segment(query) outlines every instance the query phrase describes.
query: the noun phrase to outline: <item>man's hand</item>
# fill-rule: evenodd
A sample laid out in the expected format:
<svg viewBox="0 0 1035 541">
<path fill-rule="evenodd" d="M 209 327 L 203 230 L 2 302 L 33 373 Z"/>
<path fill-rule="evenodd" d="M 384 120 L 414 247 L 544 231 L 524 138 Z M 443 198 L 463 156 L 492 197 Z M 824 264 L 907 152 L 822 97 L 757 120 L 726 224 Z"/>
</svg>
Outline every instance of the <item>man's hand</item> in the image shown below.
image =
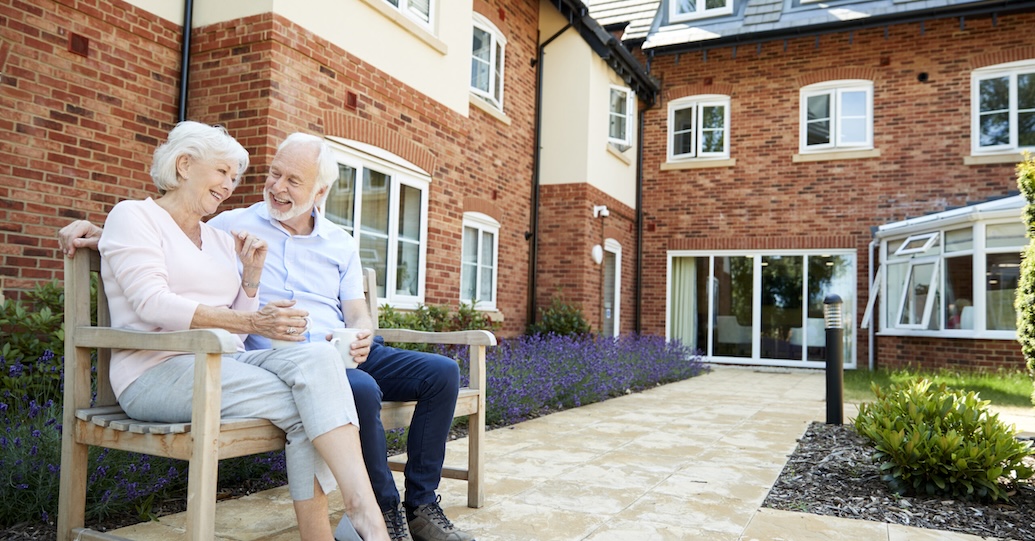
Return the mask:
<svg viewBox="0 0 1035 541">
<path fill-rule="evenodd" d="M 372 348 L 374 333 L 370 330 L 361 330 L 356 334 L 357 338 L 351 345 L 350 349 L 353 360 L 358 364 L 365 362 Z M 328 341 L 333 340 L 333 334 L 329 333 L 324 337 Z"/>
<path fill-rule="evenodd" d="M 78 248 L 83 248 L 96 250 L 103 229 L 85 220 L 77 220 L 62 228 L 58 233 L 58 237 L 60 248 L 66 257 L 72 257 Z"/>
</svg>

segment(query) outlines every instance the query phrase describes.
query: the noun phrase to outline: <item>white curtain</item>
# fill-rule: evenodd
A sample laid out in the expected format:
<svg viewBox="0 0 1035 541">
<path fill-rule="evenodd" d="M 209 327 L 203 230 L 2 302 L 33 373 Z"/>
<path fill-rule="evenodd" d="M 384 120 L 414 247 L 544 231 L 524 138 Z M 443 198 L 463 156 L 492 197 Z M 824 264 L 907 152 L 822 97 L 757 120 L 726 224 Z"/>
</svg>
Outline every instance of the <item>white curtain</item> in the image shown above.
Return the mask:
<svg viewBox="0 0 1035 541">
<path fill-rule="evenodd" d="M 673 257 L 672 296 L 671 304 L 672 312 L 671 338 L 680 340 L 683 344 L 695 350 L 700 349 L 697 340 L 697 330 L 698 322 L 697 313 L 696 258 L 692 257 Z"/>
</svg>

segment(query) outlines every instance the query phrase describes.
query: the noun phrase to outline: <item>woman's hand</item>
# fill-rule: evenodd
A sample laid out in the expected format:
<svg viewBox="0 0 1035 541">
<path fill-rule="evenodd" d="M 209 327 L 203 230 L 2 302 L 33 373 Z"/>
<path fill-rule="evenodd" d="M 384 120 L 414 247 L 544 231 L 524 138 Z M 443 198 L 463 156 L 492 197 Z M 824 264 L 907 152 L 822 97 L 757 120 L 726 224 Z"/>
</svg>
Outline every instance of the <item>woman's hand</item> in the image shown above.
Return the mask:
<svg viewBox="0 0 1035 541">
<path fill-rule="evenodd" d="M 246 231 L 236 232 L 232 232 L 235 242 L 235 248 L 242 265 L 242 286 L 249 297 L 254 297 L 260 281 L 264 261 L 268 251 L 266 242 Z"/>
<path fill-rule="evenodd" d="M 273 300 L 253 314 L 253 330 L 248 334 L 258 334 L 273 339 L 292 341 L 305 341 L 305 333 L 308 323 L 308 312 L 302 309 L 292 308 L 296 301 L 292 300 Z"/>
</svg>

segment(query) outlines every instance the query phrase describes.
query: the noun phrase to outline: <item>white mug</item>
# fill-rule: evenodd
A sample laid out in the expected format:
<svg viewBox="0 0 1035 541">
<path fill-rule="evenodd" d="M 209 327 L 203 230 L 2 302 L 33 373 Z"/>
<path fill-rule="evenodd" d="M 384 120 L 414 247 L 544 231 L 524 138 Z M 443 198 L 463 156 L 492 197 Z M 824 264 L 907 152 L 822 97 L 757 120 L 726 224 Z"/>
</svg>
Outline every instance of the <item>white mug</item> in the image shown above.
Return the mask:
<svg viewBox="0 0 1035 541">
<path fill-rule="evenodd" d="M 332 331 L 332 337 L 331 342 L 341 355 L 346 368 L 356 368 L 359 364 L 354 361 L 351 351 L 351 345 L 357 340 L 358 334 L 363 329 L 353 328 L 340 328 Z"/>
<path fill-rule="evenodd" d="M 270 339 L 271 349 L 277 349 L 308 343 L 310 338 L 307 335 L 305 341 L 294 341 L 275 339 Z M 312 319 L 309 317 L 305 317 L 306 325 L 300 332 L 300 334 L 306 334 L 312 326 Z"/>
</svg>

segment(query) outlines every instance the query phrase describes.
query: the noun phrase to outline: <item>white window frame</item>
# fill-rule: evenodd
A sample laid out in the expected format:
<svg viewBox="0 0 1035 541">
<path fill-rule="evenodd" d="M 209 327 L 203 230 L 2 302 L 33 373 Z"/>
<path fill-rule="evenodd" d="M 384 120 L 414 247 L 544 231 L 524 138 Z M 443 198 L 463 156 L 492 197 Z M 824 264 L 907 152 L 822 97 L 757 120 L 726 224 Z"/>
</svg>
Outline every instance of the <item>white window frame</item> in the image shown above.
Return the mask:
<svg viewBox="0 0 1035 541">
<path fill-rule="evenodd" d="M 935 215 L 923 217 L 885 226 L 888 232 L 880 238 L 880 264 L 874 277 L 861 327 L 866 328 L 876 320 L 879 335 L 896 336 L 922 336 L 956 338 L 1016 340 L 1016 330 L 987 329 L 986 308 L 988 303 L 986 287 L 987 257 L 992 254 L 1008 253 L 1021 255 L 1025 246 L 987 247 L 985 238 L 987 226 L 1019 222 L 1022 209 L 1008 206 L 982 208 L 978 205 L 946 211 L 940 219 Z M 971 308 L 973 312 L 973 328 L 947 328 L 944 318 L 946 298 L 944 292 L 948 265 L 946 260 L 959 257 L 971 257 Z M 934 260 L 937 261 L 922 320 L 918 325 L 901 325 L 902 308 L 912 267 Z M 947 232 L 956 231 L 967 227 L 972 229 L 972 243 L 970 248 L 947 251 L 944 242 L 935 243 L 927 254 L 910 249 L 905 257 L 895 254 L 912 239 L 921 239 L 932 234 L 944 239 Z M 889 268 L 895 265 L 909 265 L 908 272 L 903 273 L 902 296 L 889 298 Z M 930 317 L 937 318 L 939 328 L 929 329 Z M 874 314 L 874 304 L 879 294 L 881 303 L 880 309 Z M 939 297 L 939 303 L 932 305 L 935 296 Z M 1002 201 L 992 201 L 989 205 L 996 205 Z M 901 234 L 891 232 L 901 229 Z"/>
<path fill-rule="evenodd" d="M 622 276 L 621 272 L 622 266 L 622 247 L 620 242 L 612 238 L 606 238 L 603 245 L 604 251 L 615 254 L 615 294 L 613 312 L 613 335 L 616 339 L 620 334 L 621 328 L 621 310 Z"/>
<path fill-rule="evenodd" d="M 475 240 L 477 244 L 474 281 L 475 289 L 475 299 L 464 299 L 463 277 L 465 264 L 461 255 L 460 292 L 460 301 L 472 304 L 476 310 L 493 311 L 497 310 L 498 286 L 498 265 L 500 223 L 491 217 L 479 212 L 465 212 L 462 221 L 462 242 L 461 247 L 465 245 L 468 228 L 475 230 L 477 236 Z M 482 247 L 480 243 L 484 233 L 492 234 L 492 262 L 488 265 L 482 261 Z M 491 301 L 480 300 L 485 296 L 481 290 L 482 273 L 488 268 L 492 275 L 492 284 Z"/>
<path fill-rule="evenodd" d="M 1035 150 L 1035 145 L 1020 146 L 1018 126 L 1019 128 L 1018 116 L 1021 112 L 1019 108 L 1017 79 L 1019 74 L 1035 74 L 1035 59 L 996 65 L 974 70 L 971 75 L 971 105 L 972 127 L 971 138 L 973 155 L 981 155 L 1011 153 L 1019 152 L 1023 150 Z M 982 81 L 1006 77 L 1009 85 L 1009 97 L 1008 110 L 1004 111 L 1009 117 L 1009 137 L 1007 144 L 981 146 L 981 104 L 980 87 Z M 1027 109 L 1022 112 L 1034 114 L 1035 110 Z"/>
<path fill-rule="evenodd" d="M 801 153 L 873 149 L 874 110 L 873 103 L 873 82 L 865 80 L 839 80 L 813 84 L 800 88 L 800 120 L 799 148 Z M 845 119 L 842 110 L 843 94 L 863 92 L 866 98 L 865 139 L 861 142 L 847 142 L 843 140 L 842 125 Z M 808 145 L 808 98 L 826 95 L 830 97 L 830 142 L 820 144 Z"/>
<path fill-rule="evenodd" d="M 397 10 L 409 19 L 422 26 L 429 29 L 433 29 L 435 24 L 434 16 L 436 9 L 436 0 L 384 0 L 390 7 Z M 426 3 L 428 6 L 428 13 L 426 15 L 414 7 Z"/>
<path fill-rule="evenodd" d="M 506 37 L 486 18 L 480 14 L 473 13 L 473 27 L 488 33 L 490 40 L 489 48 L 490 52 L 488 63 L 490 74 L 487 90 L 479 88 L 474 85 L 474 64 L 483 60 L 476 57 L 472 48 L 472 67 L 470 92 L 477 96 L 503 112 L 505 80 Z M 498 64 L 499 72 L 495 69 Z"/>
<path fill-rule="evenodd" d="M 668 139 L 667 158 L 668 162 L 691 160 L 716 159 L 728 159 L 730 155 L 729 143 L 730 135 L 730 96 L 716 95 L 700 95 L 686 97 L 671 101 L 668 108 Z M 724 114 L 723 125 L 723 150 L 719 152 L 702 152 L 703 130 L 700 121 L 704 107 L 723 107 Z M 693 149 L 690 153 L 676 154 L 676 135 L 675 112 L 693 108 L 692 125 L 689 131 L 693 142 Z"/>
<path fill-rule="evenodd" d="M 427 273 L 428 210 L 431 179 L 428 174 L 415 165 L 387 151 L 363 143 L 336 138 L 329 138 L 338 162 L 356 169 L 356 191 L 354 195 L 353 228 L 350 232 L 359 246 L 363 235 L 361 222 L 363 198 L 361 193 L 363 182 L 363 169 L 371 169 L 389 176 L 389 206 L 386 272 L 384 277 L 385 295 L 381 300 L 395 308 L 415 309 L 424 304 Z M 417 189 L 421 195 L 418 255 L 418 279 L 416 295 L 406 295 L 397 291 L 398 251 L 401 243 L 411 242 L 400 238 L 398 233 L 400 194 L 403 186 Z"/>
<path fill-rule="evenodd" d="M 680 0 L 671 0 L 668 2 L 669 8 L 669 22 L 673 23 L 732 14 L 734 6 L 734 0 L 725 0 L 725 5 L 721 7 L 708 9 L 706 6 L 708 0 L 685 0 L 685 3 Z M 691 4 L 695 7 L 695 11 L 680 11 L 680 3 Z"/>
<path fill-rule="evenodd" d="M 608 134 L 608 143 L 627 148 L 632 145 L 632 127 L 634 123 L 634 119 L 633 115 L 634 109 L 633 93 L 631 89 L 615 85 L 610 85 L 608 95 L 607 105 L 609 113 L 607 126 Z M 617 138 L 612 136 L 610 131 L 611 119 L 611 118 L 618 116 L 624 117 L 625 123 L 625 128 L 623 138 Z M 618 92 L 625 94 L 626 109 L 625 113 L 618 113 L 611 108 L 611 93 Z"/>
<path fill-rule="evenodd" d="M 942 258 L 938 257 L 925 257 L 910 260 L 900 264 L 908 266 L 904 281 L 905 285 L 911 283 L 917 267 L 929 264 L 933 265 L 930 281 L 920 316 L 920 323 L 902 323 L 902 317 L 908 305 L 916 312 L 919 307 L 910 305 L 913 298 L 908 287 L 903 287 L 901 296 L 896 303 L 898 307 L 895 318 L 895 327 L 902 329 L 928 329 L 934 306 L 934 301 L 938 296 L 939 286 L 942 282 L 941 275 Z"/>
</svg>

